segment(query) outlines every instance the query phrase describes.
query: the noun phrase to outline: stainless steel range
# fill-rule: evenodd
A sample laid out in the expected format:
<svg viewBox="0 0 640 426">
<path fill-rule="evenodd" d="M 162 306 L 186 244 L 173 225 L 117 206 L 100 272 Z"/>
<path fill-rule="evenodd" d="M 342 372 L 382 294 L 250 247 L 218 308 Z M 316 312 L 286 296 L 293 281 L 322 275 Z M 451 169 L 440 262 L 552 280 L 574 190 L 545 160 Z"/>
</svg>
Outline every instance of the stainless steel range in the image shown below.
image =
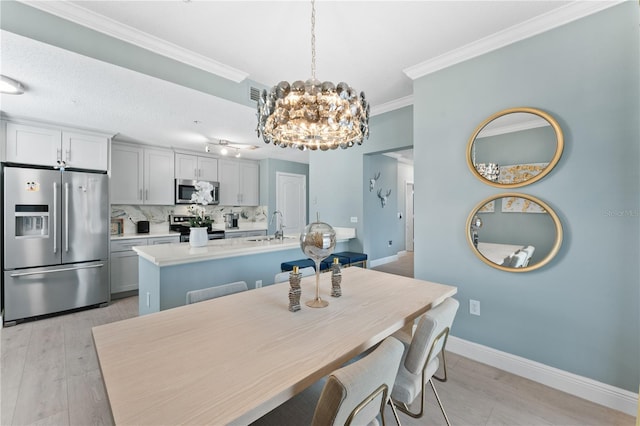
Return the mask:
<svg viewBox="0 0 640 426">
<path fill-rule="evenodd" d="M 6 325 L 12 325 L 19 320 L 99 304 L 106 304 L 109 300 L 109 266 L 108 262 L 109 230 L 108 179 L 106 173 L 97 173 L 5 166 L 3 170 L 3 282 L 5 318 Z"/>
<path fill-rule="evenodd" d="M 187 215 L 169 215 L 169 226 L 170 230 L 176 232 L 180 232 L 180 242 L 188 242 L 190 230 L 189 221 L 191 219 L 195 216 Z M 225 239 L 225 231 L 213 228 L 210 225 L 207 229 L 208 237 L 209 240 L 221 239 Z"/>
</svg>

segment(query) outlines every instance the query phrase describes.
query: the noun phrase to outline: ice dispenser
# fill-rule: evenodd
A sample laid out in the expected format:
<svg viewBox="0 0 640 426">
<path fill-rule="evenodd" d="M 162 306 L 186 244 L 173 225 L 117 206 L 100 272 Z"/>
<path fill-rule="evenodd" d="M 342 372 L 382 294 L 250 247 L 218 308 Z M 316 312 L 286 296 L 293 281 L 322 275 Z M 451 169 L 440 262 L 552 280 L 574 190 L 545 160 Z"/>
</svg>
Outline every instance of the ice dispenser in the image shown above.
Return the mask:
<svg viewBox="0 0 640 426">
<path fill-rule="evenodd" d="M 48 205 L 15 205 L 15 238 L 47 238 L 49 235 L 49 216 Z"/>
</svg>

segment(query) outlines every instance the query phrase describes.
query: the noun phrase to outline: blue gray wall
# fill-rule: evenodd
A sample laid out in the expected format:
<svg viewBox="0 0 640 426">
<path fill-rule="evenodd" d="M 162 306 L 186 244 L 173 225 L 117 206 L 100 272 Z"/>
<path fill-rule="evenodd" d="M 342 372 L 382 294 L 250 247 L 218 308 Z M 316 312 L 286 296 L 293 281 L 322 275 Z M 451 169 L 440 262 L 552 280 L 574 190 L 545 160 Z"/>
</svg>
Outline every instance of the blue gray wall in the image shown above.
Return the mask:
<svg viewBox="0 0 640 426">
<path fill-rule="evenodd" d="M 268 222 L 271 218 L 271 214 L 276 210 L 276 188 L 277 190 L 276 173 L 279 172 L 297 174 L 306 176 L 307 197 L 307 204 L 306 208 L 307 214 L 307 224 L 309 221 L 309 204 L 308 200 L 309 184 L 309 165 L 307 164 L 281 160 L 275 159 L 266 159 L 260 161 L 260 204 L 268 207 Z M 268 226 L 268 234 L 273 234 L 276 230 L 276 223 L 274 222 Z"/>
<path fill-rule="evenodd" d="M 364 249 L 370 260 L 376 260 L 396 254 L 399 250 L 404 250 L 404 230 L 403 223 L 398 219 L 397 213 L 403 201 L 398 192 L 398 163 L 396 159 L 383 155 L 364 155 L 364 186 L 363 191 L 364 197 L 363 201 L 364 211 L 364 234 L 366 238 L 364 242 Z M 381 201 L 377 194 L 380 189 L 383 196 L 391 189 L 391 193 L 387 198 L 386 206 L 382 207 Z M 379 172 L 380 176 L 376 183 L 373 191 L 369 191 L 369 180 Z"/>
<path fill-rule="evenodd" d="M 458 285 L 461 307 L 452 332 L 456 336 L 634 392 L 638 391 L 640 350 L 639 285 L 640 188 L 638 163 L 640 158 L 639 11 L 637 2 L 628 2 L 414 81 L 415 211 L 415 273 L 418 278 Z M 547 111 L 558 120 L 565 134 L 566 147 L 557 168 L 542 180 L 518 190 L 545 200 L 559 215 L 564 227 L 564 241 L 559 255 L 545 267 L 530 273 L 514 274 L 490 268 L 473 255 L 465 240 L 465 221 L 472 208 L 484 198 L 503 192 L 474 178 L 465 164 L 465 143 L 478 124 L 493 113 L 514 106 L 533 106 Z M 469 316 L 467 305 L 470 298 L 481 301 L 482 316 Z"/>
<path fill-rule="evenodd" d="M 370 118 L 370 129 L 371 137 L 361 145 L 344 150 L 340 149 L 326 152 L 311 152 L 309 170 L 310 184 L 309 190 L 310 200 L 310 211 L 314 214 L 318 211 L 321 220 L 335 226 L 356 228 L 357 238 L 350 242 L 350 250 L 369 252 L 367 239 L 372 237 L 365 232 L 364 224 L 369 216 L 370 211 L 365 209 L 365 195 L 369 201 L 368 181 L 371 176 L 365 175 L 364 158 L 366 154 L 380 153 L 409 148 L 413 145 L 413 127 L 412 106 L 403 108 Z M 392 247 L 381 253 L 382 258 L 396 254 L 397 250 Z M 350 217 L 357 217 L 358 223 L 351 223 Z M 396 196 L 398 191 L 392 191 Z"/>
</svg>

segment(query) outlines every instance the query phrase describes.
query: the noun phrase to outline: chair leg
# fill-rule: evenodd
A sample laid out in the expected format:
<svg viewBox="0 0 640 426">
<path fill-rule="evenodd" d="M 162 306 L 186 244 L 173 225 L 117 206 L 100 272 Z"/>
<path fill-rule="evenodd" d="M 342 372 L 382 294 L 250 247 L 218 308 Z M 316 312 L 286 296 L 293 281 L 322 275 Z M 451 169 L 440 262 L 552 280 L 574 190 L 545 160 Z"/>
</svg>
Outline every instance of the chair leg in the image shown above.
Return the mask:
<svg viewBox="0 0 640 426">
<path fill-rule="evenodd" d="M 393 402 L 391 398 L 388 399 L 388 404 L 389 404 L 393 413 L 395 419 L 398 426 L 401 426 L 400 420 L 394 403 Z"/>
<path fill-rule="evenodd" d="M 429 382 L 433 391 L 439 406 L 443 415 L 444 415 L 446 422 L 448 426 L 451 426 L 450 422 L 442 404 L 440 399 L 433 382 L 430 378 Z"/>
<path fill-rule="evenodd" d="M 447 370 L 445 352 L 443 349 L 440 354 L 442 361 L 444 377 L 438 377 L 434 374 L 432 377 L 436 379 L 441 382 L 446 382 L 448 379 L 447 374 Z"/>
</svg>

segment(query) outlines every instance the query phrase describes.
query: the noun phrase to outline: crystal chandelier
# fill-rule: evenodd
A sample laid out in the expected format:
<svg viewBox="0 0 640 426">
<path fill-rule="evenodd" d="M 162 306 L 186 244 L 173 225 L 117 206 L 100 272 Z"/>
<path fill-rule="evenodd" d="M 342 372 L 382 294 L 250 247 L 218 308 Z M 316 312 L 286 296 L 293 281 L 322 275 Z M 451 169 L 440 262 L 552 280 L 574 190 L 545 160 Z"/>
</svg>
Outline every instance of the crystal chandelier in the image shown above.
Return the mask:
<svg viewBox="0 0 640 426">
<path fill-rule="evenodd" d="M 359 93 L 343 81 L 336 86 L 331 82 L 321 82 L 315 78 L 315 1 L 312 0 L 311 29 L 311 78 L 306 81 L 296 81 L 290 84 L 286 81 L 280 82 L 269 91 L 263 90 L 258 101 L 258 116 L 257 135 L 262 137 L 265 143 L 272 143 L 276 146 L 325 151 L 331 149 L 351 147 L 355 144 L 361 145 L 364 138 L 369 136 L 368 120 L 370 108 L 363 91 Z"/>
</svg>

